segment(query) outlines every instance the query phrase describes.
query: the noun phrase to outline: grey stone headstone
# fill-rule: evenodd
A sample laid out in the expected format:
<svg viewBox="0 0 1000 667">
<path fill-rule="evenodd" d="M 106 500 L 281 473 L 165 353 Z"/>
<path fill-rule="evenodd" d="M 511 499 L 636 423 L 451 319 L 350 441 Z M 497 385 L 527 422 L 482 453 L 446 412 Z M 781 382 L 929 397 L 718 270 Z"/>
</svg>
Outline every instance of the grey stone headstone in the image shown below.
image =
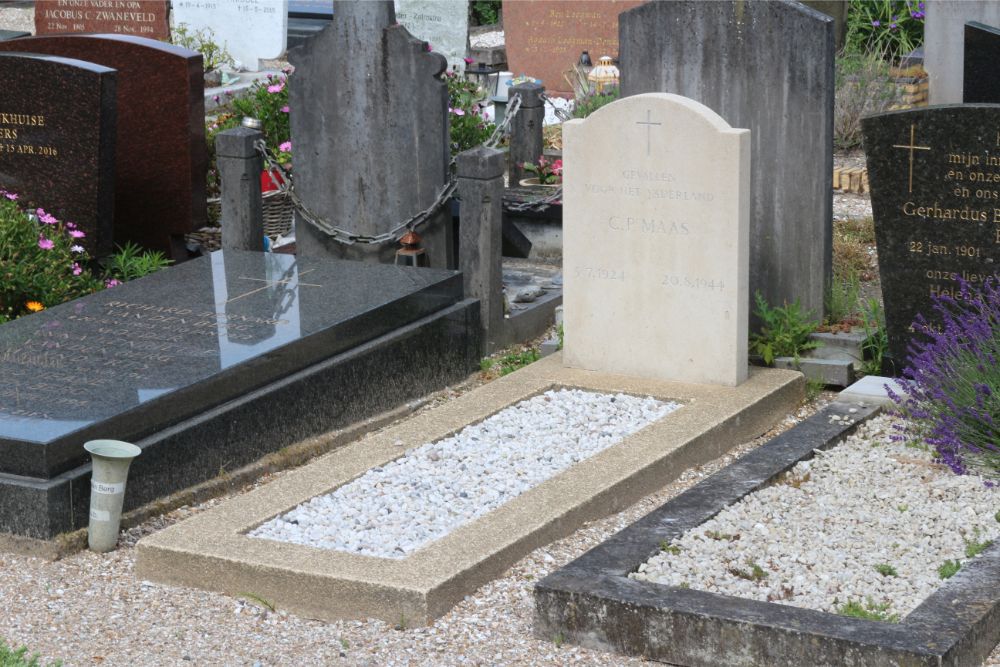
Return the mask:
<svg viewBox="0 0 1000 667">
<path fill-rule="evenodd" d="M 320 33 L 288 54 L 295 71 L 290 77 L 291 135 L 295 153 L 296 190 L 312 213 L 336 226 L 363 235 L 374 236 L 388 231 L 434 202 L 447 178 L 449 159 L 448 92 L 441 75 L 447 66 L 444 56 L 427 51 L 426 43 L 414 38 L 402 25 L 396 24 L 392 0 L 373 2 L 334 2 L 334 21 Z M 323 255 L 392 263 L 397 244 L 344 246 L 299 218 L 295 219 L 298 251 L 303 256 Z M 420 228 L 432 267 L 444 268 L 451 263 L 450 211 Z"/>
<path fill-rule="evenodd" d="M 749 0 L 709 2 L 688 1 L 652 2 L 620 14 L 621 95 L 628 96 L 649 92 L 669 92 L 692 98 L 714 110 L 732 126 L 751 129 L 750 292 L 758 290 L 773 304 L 797 300 L 820 316 L 831 271 L 834 60 L 834 20 L 796 2 L 772 2 Z"/>
</svg>

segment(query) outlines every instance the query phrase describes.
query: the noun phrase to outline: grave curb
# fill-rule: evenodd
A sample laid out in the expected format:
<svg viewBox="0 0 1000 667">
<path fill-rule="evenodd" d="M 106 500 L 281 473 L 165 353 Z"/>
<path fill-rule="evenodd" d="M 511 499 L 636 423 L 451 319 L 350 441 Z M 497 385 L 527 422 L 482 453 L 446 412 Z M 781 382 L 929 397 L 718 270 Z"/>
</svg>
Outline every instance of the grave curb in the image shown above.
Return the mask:
<svg viewBox="0 0 1000 667">
<path fill-rule="evenodd" d="M 633 580 L 627 575 L 660 550 L 658 545 L 694 528 L 749 493 L 764 486 L 818 449 L 830 448 L 855 429 L 857 424 L 878 412 L 879 406 L 838 401 L 667 503 L 540 582 L 535 587 L 535 636 L 551 640 L 554 636 L 578 645 L 682 665 L 740 665 L 783 664 L 888 666 L 893 665 L 980 665 L 1000 638 L 1000 543 L 964 565 L 959 572 L 898 624 L 857 619 L 809 609 Z M 834 415 L 853 418 L 850 424 L 829 420 Z"/>
<path fill-rule="evenodd" d="M 326 620 L 375 617 L 391 623 L 428 624 L 535 548 L 570 534 L 585 522 L 619 511 L 678 476 L 684 469 L 717 458 L 734 445 L 760 435 L 801 401 L 805 385 L 800 373 L 754 368 L 747 382 L 736 388 L 668 383 L 561 367 L 561 354 L 555 354 L 450 402 L 333 452 L 273 482 L 139 541 L 135 571 L 140 579 L 236 594 L 250 591 L 291 612 Z M 317 495 L 325 493 L 410 449 L 444 437 L 507 406 L 555 386 L 623 392 L 683 400 L 687 405 L 658 422 L 403 559 L 383 559 L 247 537 L 243 533 Z"/>
</svg>

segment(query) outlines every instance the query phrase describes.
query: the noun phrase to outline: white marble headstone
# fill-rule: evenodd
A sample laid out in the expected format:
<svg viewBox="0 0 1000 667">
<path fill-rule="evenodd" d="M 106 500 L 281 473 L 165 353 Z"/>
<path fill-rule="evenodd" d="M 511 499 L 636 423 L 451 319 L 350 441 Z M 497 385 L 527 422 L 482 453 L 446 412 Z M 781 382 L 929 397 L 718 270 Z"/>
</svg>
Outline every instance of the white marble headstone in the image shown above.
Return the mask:
<svg viewBox="0 0 1000 667">
<path fill-rule="evenodd" d="M 750 131 L 731 128 L 719 115 L 696 101 L 674 94 L 654 93 L 623 98 L 599 110 L 586 119 L 566 122 L 563 130 L 564 152 L 564 363 L 571 367 L 672 381 L 736 386 L 747 378 Z"/>
<path fill-rule="evenodd" d="M 429 43 L 434 51 L 441 53 L 448 59 L 449 69 L 464 73 L 468 42 L 468 2 L 464 0 L 395 0 L 396 19 L 414 36 Z"/>
<path fill-rule="evenodd" d="M 209 28 L 214 35 L 213 40 L 225 49 L 248 70 L 259 71 L 261 59 L 273 59 L 283 55 L 287 44 L 287 26 L 288 0 L 172 0 L 172 21 L 174 25 L 185 24 L 193 31 Z"/>
</svg>

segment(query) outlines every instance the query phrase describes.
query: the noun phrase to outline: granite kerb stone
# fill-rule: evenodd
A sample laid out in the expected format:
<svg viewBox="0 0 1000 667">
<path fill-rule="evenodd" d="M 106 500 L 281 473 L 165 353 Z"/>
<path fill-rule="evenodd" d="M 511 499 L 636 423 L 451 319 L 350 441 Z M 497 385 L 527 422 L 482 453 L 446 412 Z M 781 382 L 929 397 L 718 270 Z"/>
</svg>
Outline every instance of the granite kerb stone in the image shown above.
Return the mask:
<svg viewBox="0 0 1000 667">
<path fill-rule="evenodd" d="M 962 570 L 898 624 L 856 619 L 819 611 L 634 580 L 627 576 L 660 550 L 661 541 L 670 540 L 699 525 L 744 496 L 764 486 L 818 449 L 830 449 L 880 409 L 869 404 L 838 401 L 667 503 L 536 585 L 535 635 L 547 639 L 558 636 L 571 643 L 685 665 L 809 664 L 814 665 L 953 665 L 980 664 L 1000 638 L 1000 545 L 994 545 Z"/>
</svg>

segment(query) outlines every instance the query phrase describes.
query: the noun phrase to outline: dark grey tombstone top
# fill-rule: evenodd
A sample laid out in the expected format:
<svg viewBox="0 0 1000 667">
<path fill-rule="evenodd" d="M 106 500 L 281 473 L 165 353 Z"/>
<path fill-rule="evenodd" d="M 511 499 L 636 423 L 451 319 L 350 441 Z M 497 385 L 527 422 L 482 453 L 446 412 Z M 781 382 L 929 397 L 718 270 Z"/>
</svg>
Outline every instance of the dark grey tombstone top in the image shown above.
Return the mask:
<svg viewBox="0 0 1000 667">
<path fill-rule="evenodd" d="M 136 440 L 456 303 L 462 296 L 462 277 L 458 272 L 324 259 L 297 259 L 290 255 L 220 251 L 140 279 L 0 326 L 0 473 L 49 478 L 84 462 L 82 443 L 93 438 Z"/>
<path fill-rule="evenodd" d="M 116 134 L 116 70 L 104 66 L 69 58 L 16 52 L 0 53 L 0 177 L 0 188 L 18 193 L 24 202 L 44 209 L 61 220 L 73 222 L 87 234 L 81 244 L 94 256 L 111 252 L 113 226 Z"/>
<path fill-rule="evenodd" d="M 944 105 L 875 115 L 862 120 L 863 139 L 869 173 L 881 285 L 885 307 L 890 357 L 898 364 L 905 362 L 908 343 L 918 332 L 910 328 L 919 312 L 933 322 L 932 295 L 956 295 L 962 278 L 974 286 L 998 274 L 999 257 L 997 211 L 1000 200 L 1000 105 Z"/>
<path fill-rule="evenodd" d="M 376 2 L 335 2 L 334 20 L 324 30 L 288 54 L 295 71 L 290 77 L 291 134 L 295 152 L 296 190 L 308 207 L 318 216 L 341 228 L 371 236 L 385 233 L 434 202 L 447 179 L 449 158 L 448 101 L 447 87 L 441 76 L 446 67 L 446 60 L 396 22 L 392 1 L 380 0 Z M 322 238 L 314 240 L 306 223 L 298 221 L 297 238 L 300 255 L 325 255 Z M 389 262 L 396 247 L 387 248 Z"/>
<path fill-rule="evenodd" d="M 797 299 L 808 309 L 821 315 L 832 266 L 832 172 L 834 73 L 834 19 L 796 2 L 749 0 L 712 1 L 680 0 L 668 2 L 651 2 L 619 15 L 622 96 L 653 92 L 669 92 L 689 97 L 713 109 L 733 127 L 751 129 L 750 296 L 758 289 L 774 305 Z"/>
<path fill-rule="evenodd" d="M 1000 62 L 1000 29 L 977 22 L 972 21 L 965 23 L 964 56 L 963 103 L 1000 103 L 1000 82 L 997 75 L 997 67 Z"/>
</svg>

